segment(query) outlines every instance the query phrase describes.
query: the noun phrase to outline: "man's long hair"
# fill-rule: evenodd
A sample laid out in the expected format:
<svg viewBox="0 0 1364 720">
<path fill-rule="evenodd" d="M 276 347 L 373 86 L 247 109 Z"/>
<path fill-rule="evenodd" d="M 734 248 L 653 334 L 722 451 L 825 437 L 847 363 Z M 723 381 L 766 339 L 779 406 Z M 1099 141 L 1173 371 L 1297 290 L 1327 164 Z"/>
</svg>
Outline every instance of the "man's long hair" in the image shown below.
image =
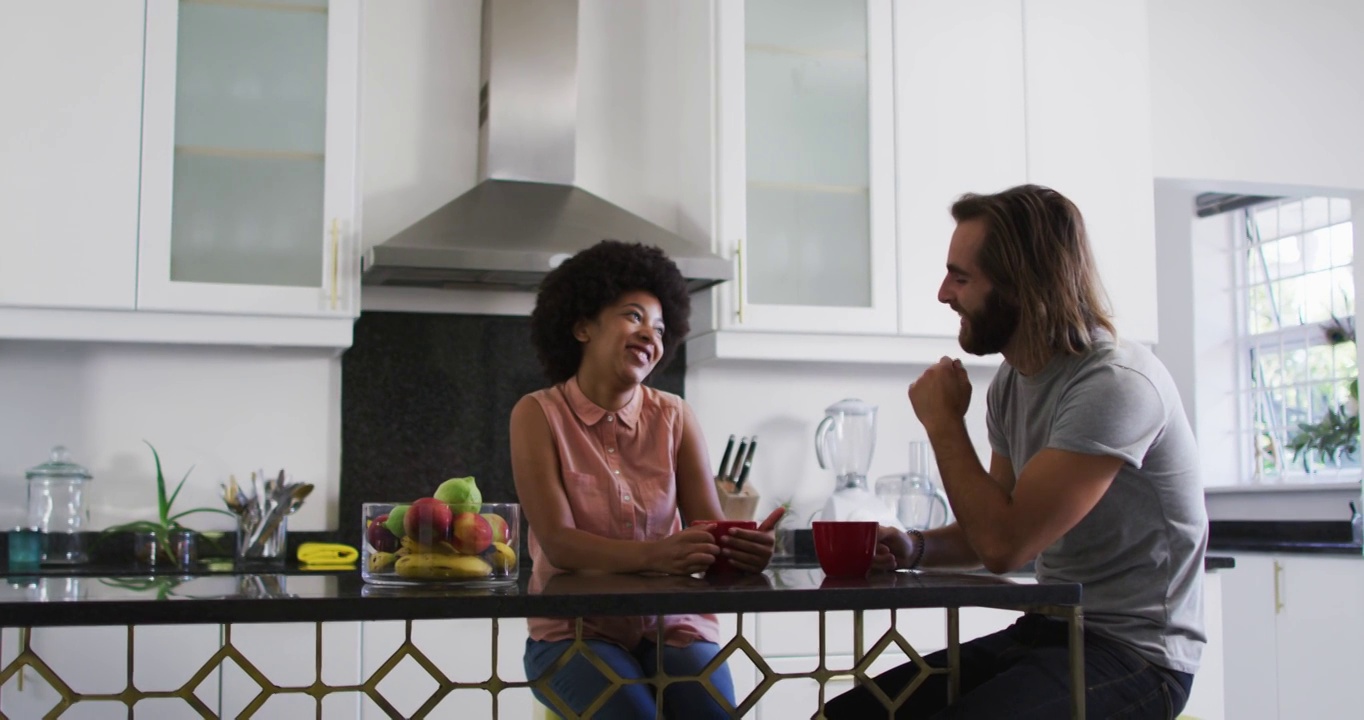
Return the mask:
<svg viewBox="0 0 1364 720">
<path fill-rule="evenodd" d="M 1088 350 L 1095 340 L 1094 331 L 1101 328 L 1115 335 L 1108 304 L 1088 241 L 1082 215 L 1074 203 L 1053 189 L 1036 185 L 1021 185 L 993 195 L 965 194 L 950 209 L 955 221 L 982 220 L 987 233 L 975 262 L 1003 301 L 1019 307 L 1020 315 L 1014 338 L 1020 362 L 1040 368 L 1056 353 L 1078 355 Z"/>
</svg>

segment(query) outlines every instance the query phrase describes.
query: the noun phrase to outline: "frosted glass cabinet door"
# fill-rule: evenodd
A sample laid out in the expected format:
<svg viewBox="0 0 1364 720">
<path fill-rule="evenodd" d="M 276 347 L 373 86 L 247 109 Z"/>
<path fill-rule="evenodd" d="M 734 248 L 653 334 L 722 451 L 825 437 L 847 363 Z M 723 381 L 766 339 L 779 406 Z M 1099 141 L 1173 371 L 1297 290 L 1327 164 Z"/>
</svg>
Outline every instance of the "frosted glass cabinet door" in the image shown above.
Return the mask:
<svg viewBox="0 0 1364 720">
<path fill-rule="evenodd" d="M 142 229 L 139 253 L 138 308 L 275 315 L 355 315 L 358 306 L 357 197 L 356 161 L 359 13 L 358 0 L 148 0 L 143 144 Z"/>
<path fill-rule="evenodd" d="M 748 0 L 718 4 L 719 222 L 720 246 L 737 257 L 738 278 L 718 292 L 724 328 L 800 332 L 896 333 L 895 222 L 890 1 L 884 0 Z"/>
</svg>

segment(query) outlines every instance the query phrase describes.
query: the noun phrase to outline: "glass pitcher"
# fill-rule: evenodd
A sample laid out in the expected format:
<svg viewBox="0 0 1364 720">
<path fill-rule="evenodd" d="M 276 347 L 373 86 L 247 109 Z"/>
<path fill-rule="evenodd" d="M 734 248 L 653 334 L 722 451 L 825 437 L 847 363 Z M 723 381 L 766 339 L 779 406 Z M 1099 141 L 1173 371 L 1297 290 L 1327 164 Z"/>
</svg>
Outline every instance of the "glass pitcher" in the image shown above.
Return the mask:
<svg viewBox="0 0 1364 720">
<path fill-rule="evenodd" d="M 860 487 L 866 489 L 866 475 L 869 469 L 875 445 L 877 407 L 854 398 L 845 399 L 826 408 L 824 417 L 817 428 L 815 440 L 817 458 L 821 468 L 832 471 L 837 479 L 836 488 Z"/>
<path fill-rule="evenodd" d="M 64 446 L 59 445 L 52 448 L 49 461 L 25 471 L 28 483 L 27 508 L 27 525 L 40 533 L 42 540 L 42 564 L 80 564 L 88 561 L 83 534 L 89 529 L 89 513 L 85 495 L 86 485 L 93 477 L 86 468 L 71 461 L 69 453 Z"/>
<path fill-rule="evenodd" d="M 947 499 L 935 483 L 936 465 L 931 446 L 927 441 L 915 441 L 910 443 L 909 464 L 907 473 L 880 477 L 876 484 L 876 495 L 887 505 L 894 508 L 897 517 L 905 529 L 926 530 L 946 525 L 949 513 Z"/>
</svg>

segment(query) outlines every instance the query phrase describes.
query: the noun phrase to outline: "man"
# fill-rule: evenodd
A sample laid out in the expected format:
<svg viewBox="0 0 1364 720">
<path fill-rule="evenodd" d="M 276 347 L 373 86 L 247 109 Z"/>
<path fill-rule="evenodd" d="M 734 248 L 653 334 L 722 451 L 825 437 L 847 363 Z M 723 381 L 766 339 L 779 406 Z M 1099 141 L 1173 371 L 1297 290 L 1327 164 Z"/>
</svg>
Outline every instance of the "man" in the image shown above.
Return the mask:
<svg viewBox="0 0 1364 720">
<path fill-rule="evenodd" d="M 1207 524 L 1194 438 L 1168 370 L 1145 347 L 1115 338 L 1079 209 L 1055 190 L 1026 184 L 994 195 L 964 195 L 951 208 L 956 223 L 938 299 L 961 315 L 959 341 L 964 351 L 979 355 L 1002 353 L 1004 360 L 987 392 L 987 426 L 992 455 L 988 471 L 981 465 L 963 421 L 973 390 L 960 361 L 944 358 L 909 385 L 909 399 L 932 444 L 956 522 L 921 534 L 880 528 L 879 567 L 979 567 L 998 573 L 1017 571 L 1035 560 L 1038 581 L 1083 583 L 1087 717 L 1174 718 L 1186 703 L 1204 642 L 1202 580 Z M 1012 627 L 962 645 L 962 698 L 947 708 L 944 676 L 930 676 L 902 707 L 899 717 L 1067 718 L 1070 692 L 1065 622 L 1027 613 Z M 832 700 L 825 711 L 828 718 L 880 718 L 887 711 L 864 686 Z M 893 699 L 918 673 L 912 662 L 877 677 L 876 683 Z M 944 652 L 928 659 L 944 666 Z"/>
</svg>

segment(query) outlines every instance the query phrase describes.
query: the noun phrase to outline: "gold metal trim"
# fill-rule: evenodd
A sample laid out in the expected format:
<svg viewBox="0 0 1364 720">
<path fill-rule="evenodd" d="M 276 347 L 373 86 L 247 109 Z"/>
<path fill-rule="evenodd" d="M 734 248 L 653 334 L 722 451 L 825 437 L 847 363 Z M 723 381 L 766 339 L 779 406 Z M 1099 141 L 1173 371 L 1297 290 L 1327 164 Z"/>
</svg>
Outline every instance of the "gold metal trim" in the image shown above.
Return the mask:
<svg viewBox="0 0 1364 720">
<path fill-rule="evenodd" d="M 315 153 L 298 151 L 231 148 L 212 146 L 176 145 L 174 150 L 178 154 L 211 157 L 222 157 L 260 159 L 302 160 L 321 161 L 325 159 L 324 153 Z"/>
</svg>

